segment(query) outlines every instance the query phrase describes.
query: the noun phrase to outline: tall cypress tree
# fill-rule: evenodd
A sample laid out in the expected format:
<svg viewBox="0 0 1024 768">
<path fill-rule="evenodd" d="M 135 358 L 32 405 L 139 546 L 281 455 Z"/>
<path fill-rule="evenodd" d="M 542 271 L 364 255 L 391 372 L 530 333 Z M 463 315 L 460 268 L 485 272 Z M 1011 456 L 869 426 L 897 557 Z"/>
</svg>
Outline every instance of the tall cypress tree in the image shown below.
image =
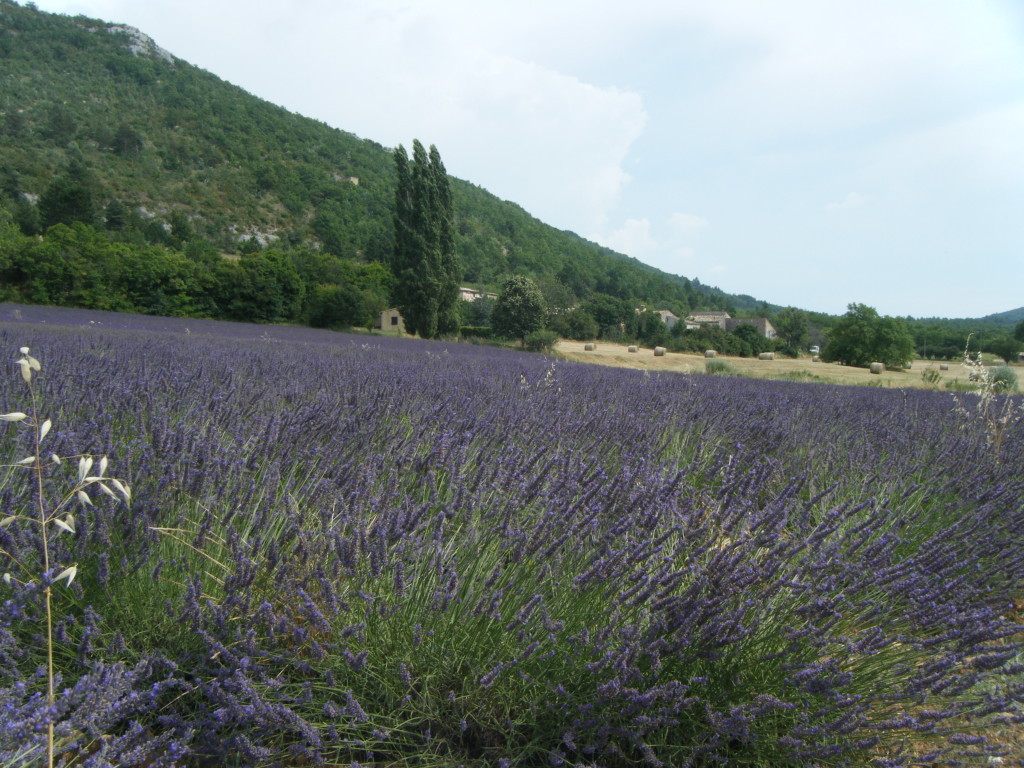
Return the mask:
<svg viewBox="0 0 1024 768">
<path fill-rule="evenodd" d="M 436 146 L 431 145 L 429 152 L 429 166 L 434 195 L 433 197 L 439 282 L 438 311 L 438 331 L 443 334 L 454 334 L 458 332 L 459 324 L 458 302 L 459 298 L 459 285 L 462 276 L 461 269 L 456 250 L 455 239 L 454 209 L 448 176 Z"/>
<path fill-rule="evenodd" d="M 392 261 L 392 269 L 396 279 L 394 294 L 395 302 L 404 319 L 407 330 L 424 338 L 434 338 L 440 333 L 455 333 L 458 328 L 457 306 L 459 281 L 461 277 L 455 246 L 452 199 L 447 175 L 436 147 L 431 146 L 429 154 L 418 140 L 414 140 L 411 167 L 405 149 L 400 145 L 394 152 L 397 178 L 394 220 L 395 228 L 395 249 Z"/>
</svg>

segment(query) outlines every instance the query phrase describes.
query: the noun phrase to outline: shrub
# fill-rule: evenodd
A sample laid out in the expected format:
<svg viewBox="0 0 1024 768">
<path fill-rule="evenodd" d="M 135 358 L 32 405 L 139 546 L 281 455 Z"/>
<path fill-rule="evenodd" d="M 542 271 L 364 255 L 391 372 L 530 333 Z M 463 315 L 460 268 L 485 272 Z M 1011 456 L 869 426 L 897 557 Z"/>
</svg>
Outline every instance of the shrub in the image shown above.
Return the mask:
<svg viewBox="0 0 1024 768">
<path fill-rule="evenodd" d="M 733 367 L 723 360 L 713 359 L 709 359 L 705 361 L 705 373 L 713 375 L 729 375 L 735 373 Z"/>
<path fill-rule="evenodd" d="M 1016 372 L 1011 368 L 1007 366 L 999 366 L 992 370 L 990 376 L 993 389 L 999 392 L 1017 392 L 1018 380 Z"/>
<path fill-rule="evenodd" d="M 493 337 L 493 329 L 489 326 L 461 326 L 459 330 L 460 334 L 463 338 L 490 339 Z"/>
<path fill-rule="evenodd" d="M 526 335 L 523 340 L 524 348 L 530 351 L 537 352 L 547 352 L 551 351 L 559 339 L 558 334 L 553 331 L 545 330 L 537 330 Z"/>
<path fill-rule="evenodd" d="M 939 369 L 934 366 L 930 365 L 923 369 L 922 374 L 922 379 L 926 385 L 933 387 L 937 386 L 941 380 L 942 377 Z"/>
</svg>

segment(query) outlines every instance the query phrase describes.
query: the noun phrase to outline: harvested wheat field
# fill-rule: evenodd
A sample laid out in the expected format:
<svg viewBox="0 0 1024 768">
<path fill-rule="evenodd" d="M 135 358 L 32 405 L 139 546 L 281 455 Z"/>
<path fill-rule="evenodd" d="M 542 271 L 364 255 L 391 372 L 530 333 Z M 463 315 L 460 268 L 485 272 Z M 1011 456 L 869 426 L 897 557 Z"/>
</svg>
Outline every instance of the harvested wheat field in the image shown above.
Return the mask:
<svg viewBox="0 0 1024 768">
<path fill-rule="evenodd" d="M 776 358 L 772 360 L 732 357 L 718 355 L 715 359 L 729 365 L 726 375 L 738 375 L 749 377 L 840 384 L 881 386 L 895 388 L 945 389 L 949 382 L 968 383 L 968 373 L 963 366 L 955 362 L 948 363 L 948 370 L 939 370 L 941 363 L 928 361 L 915 361 L 909 370 L 887 370 L 880 374 L 872 374 L 868 369 L 846 366 L 834 363 L 814 362 L 808 357 L 798 359 Z M 564 359 L 625 368 L 677 371 L 681 373 L 705 373 L 707 360 L 703 354 L 670 352 L 656 357 L 652 348 L 639 348 L 637 352 L 629 352 L 627 345 L 601 341 L 594 344 L 595 350 L 585 351 L 583 342 L 561 339 L 555 348 L 555 352 Z M 922 374 L 930 368 L 940 375 L 937 381 L 929 383 Z"/>
</svg>

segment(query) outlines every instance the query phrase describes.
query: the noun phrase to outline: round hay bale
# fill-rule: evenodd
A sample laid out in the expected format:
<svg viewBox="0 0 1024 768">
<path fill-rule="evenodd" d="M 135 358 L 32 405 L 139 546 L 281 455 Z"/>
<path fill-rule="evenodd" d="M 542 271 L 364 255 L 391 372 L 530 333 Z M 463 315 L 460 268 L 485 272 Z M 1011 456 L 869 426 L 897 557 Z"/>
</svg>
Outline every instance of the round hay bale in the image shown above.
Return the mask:
<svg viewBox="0 0 1024 768">
<path fill-rule="evenodd" d="M 718 355 L 716 350 L 712 350 L 708 349 L 710 350 L 706 350 L 704 354 L 705 358 L 714 358 Z"/>
<path fill-rule="evenodd" d="M 629 345 L 627 349 L 628 353 L 634 353 L 638 352 L 638 347 L 635 345 Z"/>
<path fill-rule="evenodd" d="M 774 352 L 763 352 L 758 354 L 758 360 L 774 360 Z"/>
<path fill-rule="evenodd" d="M 812 362 L 821 362 L 821 360 L 820 356 L 816 355 L 812 357 Z"/>
<path fill-rule="evenodd" d="M 949 365 L 947 364 L 940 364 L 939 366 L 939 370 L 942 371 L 948 371 L 949 369 Z"/>
<path fill-rule="evenodd" d="M 870 365 L 870 372 L 873 374 L 881 374 L 885 369 L 885 364 L 880 362 L 872 362 Z"/>
<path fill-rule="evenodd" d="M 654 349 L 654 356 L 664 356 L 666 352 L 666 347 L 656 346 Z"/>
<path fill-rule="evenodd" d="M 584 351 L 593 351 L 596 349 L 596 345 L 593 343 L 586 343 L 584 346 Z"/>
</svg>

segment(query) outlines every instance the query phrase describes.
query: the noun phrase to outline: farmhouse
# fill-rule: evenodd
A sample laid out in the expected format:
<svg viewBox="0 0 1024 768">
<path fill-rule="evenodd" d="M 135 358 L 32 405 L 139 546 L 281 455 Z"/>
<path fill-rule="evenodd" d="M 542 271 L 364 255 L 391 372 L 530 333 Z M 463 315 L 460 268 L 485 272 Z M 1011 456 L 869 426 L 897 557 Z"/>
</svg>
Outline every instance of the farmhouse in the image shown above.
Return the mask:
<svg viewBox="0 0 1024 768">
<path fill-rule="evenodd" d="M 695 329 L 708 325 L 714 325 L 726 331 L 732 332 L 741 325 L 747 324 L 755 326 L 761 335 L 771 340 L 777 336 L 775 328 L 767 318 L 733 318 L 725 311 L 702 311 L 690 314 L 685 321 L 687 330 Z"/>
<path fill-rule="evenodd" d="M 658 310 L 654 313 L 659 315 L 666 326 L 670 330 L 679 323 L 680 319 L 679 317 L 669 310 Z"/>
<path fill-rule="evenodd" d="M 724 330 L 726 320 L 730 319 L 730 315 L 726 312 L 722 311 L 700 311 L 689 314 L 686 319 L 688 329 L 692 325 L 699 327 L 703 325 L 716 325 Z"/>
<path fill-rule="evenodd" d="M 396 332 L 404 334 L 405 330 L 404 322 L 398 309 L 396 308 L 390 308 L 379 313 L 373 324 L 374 329 Z"/>
<path fill-rule="evenodd" d="M 775 338 L 777 334 L 775 329 L 768 319 L 764 318 L 727 318 L 725 325 L 725 330 L 732 332 L 741 325 L 751 325 L 755 326 L 760 334 L 766 338 L 771 339 Z"/>
</svg>

